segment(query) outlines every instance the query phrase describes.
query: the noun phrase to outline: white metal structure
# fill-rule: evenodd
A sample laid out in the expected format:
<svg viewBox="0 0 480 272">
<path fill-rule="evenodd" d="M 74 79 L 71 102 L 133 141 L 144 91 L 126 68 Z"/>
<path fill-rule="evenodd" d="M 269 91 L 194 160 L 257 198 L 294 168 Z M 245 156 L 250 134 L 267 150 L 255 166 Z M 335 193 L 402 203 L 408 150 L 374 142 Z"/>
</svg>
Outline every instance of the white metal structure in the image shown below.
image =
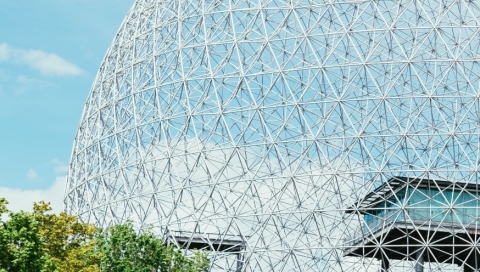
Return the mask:
<svg viewBox="0 0 480 272">
<path fill-rule="evenodd" d="M 104 59 L 89 95 L 74 142 L 65 197 L 66 211 L 103 226 L 132 219 L 139 228 L 153 227 L 167 242 L 186 248 L 203 247 L 211 251 L 212 271 L 378 271 L 381 267 L 379 259 L 351 252 L 375 233 L 362 216 L 362 199 L 376 188 L 392 189 L 384 184 L 395 176 L 476 184 L 479 178 L 480 162 L 480 10 L 478 1 L 416 0 L 383 1 L 243 0 L 137 0 L 126 17 Z M 428 269 L 462 269 L 462 263 L 452 258 L 442 262 L 411 257 L 419 253 L 418 248 L 397 261 L 392 259 L 388 268 L 409 271 L 429 263 Z M 445 207 L 451 216 L 463 200 L 447 198 L 441 189 Z M 429 219 L 421 223 L 410 221 L 413 230 L 426 227 Z M 384 250 L 381 238 L 369 244 L 380 251 Z M 468 226 L 476 230 L 477 215 L 472 214 Z M 385 225 L 392 220 L 377 214 L 373 216 Z M 404 211 L 408 205 L 398 204 L 386 208 Z M 429 250 L 428 240 L 418 244 L 421 251 Z M 418 209 L 431 207 L 426 200 Z M 478 250 L 473 239 L 471 252 Z M 464 220 L 458 225 L 466 231 Z"/>
</svg>

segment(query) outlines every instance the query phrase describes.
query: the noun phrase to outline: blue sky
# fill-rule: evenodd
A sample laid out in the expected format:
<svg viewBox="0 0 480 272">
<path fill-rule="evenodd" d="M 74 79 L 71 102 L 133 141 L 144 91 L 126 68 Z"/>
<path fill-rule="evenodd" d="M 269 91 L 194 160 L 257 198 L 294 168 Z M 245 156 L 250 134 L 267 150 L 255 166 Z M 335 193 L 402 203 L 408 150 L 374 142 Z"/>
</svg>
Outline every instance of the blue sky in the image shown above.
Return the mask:
<svg viewBox="0 0 480 272">
<path fill-rule="evenodd" d="M 40 198 L 52 202 L 57 210 L 61 208 L 64 182 L 73 142 L 84 104 L 100 64 L 122 21 L 134 0 L 0 0 L 0 197 L 7 197 L 11 204 L 11 209 L 26 209 L 31 206 L 31 202 Z"/>
</svg>

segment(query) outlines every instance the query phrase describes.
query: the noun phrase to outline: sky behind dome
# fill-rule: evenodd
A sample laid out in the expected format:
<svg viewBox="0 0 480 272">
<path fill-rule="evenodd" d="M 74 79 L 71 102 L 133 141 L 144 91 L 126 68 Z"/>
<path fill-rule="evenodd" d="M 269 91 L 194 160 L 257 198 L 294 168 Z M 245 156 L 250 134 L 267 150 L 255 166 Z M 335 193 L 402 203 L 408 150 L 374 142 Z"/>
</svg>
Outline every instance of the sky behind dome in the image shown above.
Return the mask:
<svg viewBox="0 0 480 272">
<path fill-rule="evenodd" d="M 44 0 L 40 1 L 24 0 L 0 0 L 0 197 L 6 197 L 12 210 L 29 209 L 34 201 L 42 200 L 50 201 L 57 211 L 61 209 L 65 179 L 74 137 L 87 96 L 101 62 L 121 23 L 134 1 L 130 0 Z"/>
</svg>

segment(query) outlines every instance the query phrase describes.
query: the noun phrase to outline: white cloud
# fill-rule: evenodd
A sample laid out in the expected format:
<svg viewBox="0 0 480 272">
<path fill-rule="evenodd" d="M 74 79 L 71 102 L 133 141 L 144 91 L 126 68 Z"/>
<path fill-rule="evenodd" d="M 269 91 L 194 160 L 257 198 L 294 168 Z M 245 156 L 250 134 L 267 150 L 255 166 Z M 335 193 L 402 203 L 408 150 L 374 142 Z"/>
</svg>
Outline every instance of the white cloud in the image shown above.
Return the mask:
<svg viewBox="0 0 480 272">
<path fill-rule="evenodd" d="M 49 164 L 52 165 L 54 165 L 54 169 L 55 173 L 60 174 L 64 174 L 68 172 L 69 166 L 64 164 L 64 163 L 56 158 L 55 158 L 51 160 Z"/>
<path fill-rule="evenodd" d="M 81 74 L 82 70 L 77 66 L 73 64 L 68 62 L 55 54 L 50 53 L 46 53 L 42 51 L 38 50 L 27 50 L 22 53 L 20 57 L 21 60 L 32 68 L 37 70 L 41 73 L 45 75 L 53 75 L 57 76 L 68 75 L 77 75 Z"/>
<path fill-rule="evenodd" d="M 31 180 L 33 180 L 37 178 L 38 176 L 37 172 L 33 169 L 30 169 L 27 173 L 27 178 Z"/>
<path fill-rule="evenodd" d="M 0 45 L 0 61 L 5 61 L 9 59 L 10 53 L 9 46 L 5 43 L 1 44 Z"/>
<path fill-rule="evenodd" d="M 15 48 L 5 43 L 0 44 L 0 61 L 10 61 L 16 63 L 28 65 L 31 68 L 38 71 L 43 75 L 60 76 L 68 75 L 73 76 L 79 75 L 83 72 L 79 67 L 65 60 L 59 56 L 53 53 L 49 53 L 39 50 L 27 50 L 19 48 Z"/>
<path fill-rule="evenodd" d="M 68 172 L 69 167 L 66 165 L 62 165 L 60 166 L 56 166 L 54 169 L 56 173 L 64 173 Z"/>
<path fill-rule="evenodd" d="M 12 211 L 17 212 L 21 210 L 28 211 L 32 211 L 33 203 L 41 201 L 50 202 L 54 213 L 58 213 L 63 211 L 63 200 L 64 192 L 65 188 L 66 176 L 57 177 L 53 185 L 49 188 L 45 190 L 24 190 L 12 188 L 0 187 L 0 197 L 6 198 L 9 203 L 7 207 Z"/>
<path fill-rule="evenodd" d="M 33 78 L 31 78 L 21 75 L 16 80 L 17 86 L 16 91 L 15 89 L 16 94 L 20 94 L 24 93 L 29 90 L 34 89 L 41 89 L 52 85 L 52 84 L 46 81 L 41 80 Z"/>
<path fill-rule="evenodd" d="M 18 76 L 16 82 L 18 87 L 14 90 L 16 94 L 20 94 L 24 93 L 29 90 L 38 89 L 42 89 L 46 87 L 54 85 L 50 83 L 50 82 L 34 78 L 30 78 L 25 76 Z"/>
</svg>

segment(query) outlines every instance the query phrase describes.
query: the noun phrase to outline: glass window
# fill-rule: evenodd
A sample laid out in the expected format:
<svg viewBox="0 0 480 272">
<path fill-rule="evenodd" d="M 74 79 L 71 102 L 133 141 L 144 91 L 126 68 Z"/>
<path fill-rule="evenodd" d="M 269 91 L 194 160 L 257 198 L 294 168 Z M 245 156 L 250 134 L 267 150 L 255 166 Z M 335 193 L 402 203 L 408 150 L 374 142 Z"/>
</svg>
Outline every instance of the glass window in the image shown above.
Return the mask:
<svg viewBox="0 0 480 272">
<path fill-rule="evenodd" d="M 446 211 L 445 207 L 445 203 L 446 201 L 444 197 L 443 193 L 438 190 L 434 189 L 436 190 L 431 190 L 432 201 L 431 202 L 431 217 L 432 221 L 440 222 L 444 220 Z"/>
<path fill-rule="evenodd" d="M 404 218 L 400 213 L 400 208 L 401 202 L 403 202 L 405 198 L 405 191 L 401 191 L 394 196 L 392 196 L 386 200 L 374 206 L 364 215 L 364 219 L 365 223 L 368 227 L 366 230 L 367 232 L 369 227 L 370 231 L 374 231 L 385 224 L 388 224 L 395 221 L 402 220 Z"/>
<path fill-rule="evenodd" d="M 388 199 L 374 206 L 364 217 L 365 223 L 374 231 L 386 224 L 396 221 L 404 221 L 407 214 L 410 219 L 417 221 L 426 221 L 431 220 L 438 223 L 442 222 L 448 224 L 452 223 L 473 224 L 479 219 L 480 215 L 479 207 L 480 203 L 478 193 L 475 193 L 459 190 L 448 189 L 440 190 L 433 188 L 417 188 L 407 187 Z M 405 212 L 400 209 L 401 205 L 405 203 L 408 204 Z M 453 203 L 453 209 L 450 210 L 451 203 Z"/>
<path fill-rule="evenodd" d="M 464 224 L 475 224 L 475 221 L 478 215 L 478 208 L 477 194 L 472 192 L 462 191 L 458 199 L 455 204 L 457 216 L 461 218 L 461 222 Z"/>
<path fill-rule="evenodd" d="M 428 191 L 424 189 L 420 189 L 410 188 L 411 191 L 409 200 L 408 201 L 409 210 L 408 214 L 412 220 L 419 220 L 424 221 L 429 220 L 430 216 L 430 198 L 428 195 Z"/>
</svg>

